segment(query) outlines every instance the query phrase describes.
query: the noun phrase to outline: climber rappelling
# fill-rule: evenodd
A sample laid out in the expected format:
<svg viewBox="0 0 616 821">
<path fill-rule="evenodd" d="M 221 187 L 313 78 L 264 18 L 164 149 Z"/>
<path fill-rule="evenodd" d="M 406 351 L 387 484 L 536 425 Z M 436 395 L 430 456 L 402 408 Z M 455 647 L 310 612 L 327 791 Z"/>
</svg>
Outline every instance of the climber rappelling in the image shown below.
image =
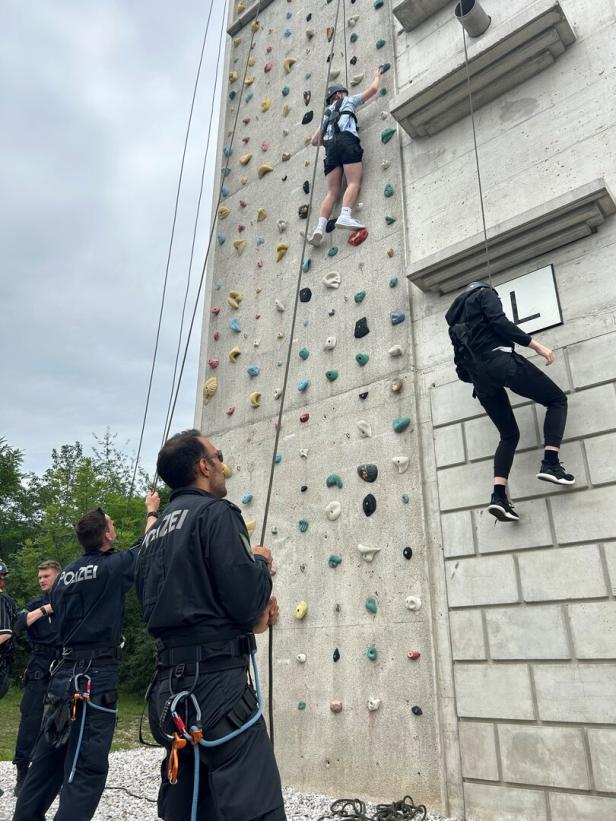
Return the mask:
<svg viewBox="0 0 616 821">
<path fill-rule="evenodd" d="M 456 298 L 446 314 L 458 378 L 474 385 L 474 394 L 498 430 L 501 438 L 494 457 L 494 487 L 488 511 L 500 521 L 519 521 L 519 516 L 507 497 L 506 488 L 520 434 L 505 387 L 517 394 L 544 405 L 547 409 L 544 424 L 544 456 L 536 479 L 563 485 L 574 485 L 575 477 L 566 471 L 558 459 L 567 416 L 567 397 L 557 385 L 534 365 L 514 351 L 515 343 L 530 348 L 545 359 L 548 366 L 554 362 L 553 352 L 509 320 L 504 313 L 498 293 L 490 286 L 480 282 L 473 282 Z"/>
<path fill-rule="evenodd" d="M 381 75 L 387 66 L 381 66 L 375 70 L 373 81 L 366 90 L 358 94 L 349 96 L 345 85 L 334 84 L 328 87 L 325 101 L 326 107 L 321 125 L 311 138 L 311 144 L 315 146 L 322 141 L 325 147 L 324 170 L 328 188 L 327 193 L 321 204 L 319 218 L 317 226 L 308 240 L 311 245 L 316 246 L 321 244 L 333 209 L 339 197 L 343 174 L 348 184 L 344 193 L 341 212 L 336 221 L 336 227 L 356 231 L 366 228 L 361 222 L 353 218 L 352 211 L 359 195 L 363 168 L 363 151 L 358 135 L 356 109 L 378 93 Z"/>
</svg>

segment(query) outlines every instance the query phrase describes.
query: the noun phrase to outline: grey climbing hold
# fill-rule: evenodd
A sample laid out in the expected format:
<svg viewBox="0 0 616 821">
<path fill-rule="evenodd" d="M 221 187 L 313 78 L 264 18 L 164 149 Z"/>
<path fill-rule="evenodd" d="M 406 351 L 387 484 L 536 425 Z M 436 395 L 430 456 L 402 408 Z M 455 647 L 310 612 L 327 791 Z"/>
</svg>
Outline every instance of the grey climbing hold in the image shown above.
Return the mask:
<svg viewBox="0 0 616 821">
<path fill-rule="evenodd" d="M 341 504 L 337 501 L 332 501 L 326 506 L 325 510 L 327 518 L 331 521 L 336 521 L 341 514 Z"/>
<path fill-rule="evenodd" d="M 339 273 L 335 271 L 331 271 L 326 274 L 322 279 L 323 284 L 328 288 L 333 289 L 338 289 L 341 283 L 341 279 Z"/>
<path fill-rule="evenodd" d="M 390 348 L 388 352 L 390 356 L 394 358 L 402 356 L 404 352 L 403 347 L 399 345 L 395 345 Z"/>
<path fill-rule="evenodd" d="M 390 313 L 390 319 L 392 325 L 396 325 L 404 322 L 405 318 L 405 312 L 401 310 L 396 310 L 391 312 Z"/>
<path fill-rule="evenodd" d="M 299 531 L 303 533 L 307 531 L 309 526 L 309 524 L 307 520 L 306 520 L 301 519 L 298 523 L 298 527 Z"/>
<path fill-rule="evenodd" d="M 415 611 L 420 610 L 422 603 L 420 598 L 416 596 L 410 596 L 406 597 L 405 601 L 405 605 L 408 610 Z"/>
<path fill-rule="evenodd" d="M 280 312 L 284 312 L 286 310 L 284 305 L 280 300 L 276 299 L 275 301 L 275 305 L 276 309 Z"/>
<path fill-rule="evenodd" d="M 309 351 L 306 347 L 302 347 L 299 352 L 299 357 L 303 360 L 305 361 L 309 356 Z"/>
<path fill-rule="evenodd" d="M 330 474 L 326 479 L 326 487 L 335 487 L 342 488 L 343 484 L 341 479 L 339 475 L 335 474 Z"/>
<path fill-rule="evenodd" d="M 280 233 L 284 233 L 286 231 L 287 227 L 288 224 L 286 220 L 282 219 L 278 219 L 276 223 L 279 231 Z"/>
<path fill-rule="evenodd" d="M 307 659 L 307 657 L 305 653 L 300 653 L 296 655 L 296 661 L 301 664 L 305 663 Z"/>
<path fill-rule="evenodd" d="M 356 321 L 354 333 L 354 338 L 362 338 L 369 333 L 369 329 L 366 317 L 362 317 Z"/>
<path fill-rule="evenodd" d="M 367 704 L 367 707 L 370 712 L 375 712 L 380 708 L 381 704 L 381 699 L 374 697 L 369 697 Z"/>
<path fill-rule="evenodd" d="M 328 381 L 332 382 L 336 380 L 338 377 L 338 371 L 334 369 L 333 369 L 326 371 L 325 375 Z"/>
<path fill-rule="evenodd" d="M 363 499 L 362 506 L 363 510 L 366 516 L 370 516 L 376 511 L 377 505 L 376 499 L 373 494 L 369 494 Z"/>
<path fill-rule="evenodd" d="M 355 358 L 358 364 L 362 367 L 366 365 L 369 360 L 369 355 L 366 353 L 359 353 L 357 354 L 356 354 Z"/>
<path fill-rule="evenodd" d="M 299 298 L 300 302 L 305 303 L 309 302 L 312 296 L 312 292 L 310 288 L 302 288 L 299 293 Z"/>
<path fill-rule="evenodd" d="M 378 475 L 378 467 L 374 464 L 362 464 L 357 467 L 357 473 L 361 479 L 369 483 L 373 482 L 377 479 Z"/>
<path fill-rule="evenodd" d="M 400 417 L 393 420 L 392 425 L 393 430 L 397 433 L 400 433 L 406 430 L 409 426 L 411 422 L 410 417 Z"/>
</svg>

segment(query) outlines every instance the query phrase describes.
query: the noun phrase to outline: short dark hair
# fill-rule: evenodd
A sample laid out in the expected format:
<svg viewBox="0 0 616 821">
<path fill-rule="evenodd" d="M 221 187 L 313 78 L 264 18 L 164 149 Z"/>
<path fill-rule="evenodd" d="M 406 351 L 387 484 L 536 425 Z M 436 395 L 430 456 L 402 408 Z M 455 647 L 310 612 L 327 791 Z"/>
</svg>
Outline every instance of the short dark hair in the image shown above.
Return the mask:
<svg viewBox="0 0 616 821">
<path fill-rule="evenodd" d="M 38 566 L 38 570 L 44 570 L 49 569 L 54 570 L 58 573 L 62 570 L 60 563 L 54 560 L 43 560 Z"/>
<path fill-rule="evenodd" d="M 108 524 L 105 512 L 98 508 L 83 515 L 78 522 L 76 526 L 76 533 L 79 542 L 84 549 L 85 553 L 95 552 L 102 546 L 104 534 L 108 528 Z"/>
<path fill-rule="evenodd" d="M 202 433 L 196 429 L 190 429 L 176 434 L 167 440 L 157 456 L 157 473 L 172 490 L 192 485 L 196 477 L 196 466 L 200 459 L 207 458 L 207 451 L 200 439 Z"/>
</svg>

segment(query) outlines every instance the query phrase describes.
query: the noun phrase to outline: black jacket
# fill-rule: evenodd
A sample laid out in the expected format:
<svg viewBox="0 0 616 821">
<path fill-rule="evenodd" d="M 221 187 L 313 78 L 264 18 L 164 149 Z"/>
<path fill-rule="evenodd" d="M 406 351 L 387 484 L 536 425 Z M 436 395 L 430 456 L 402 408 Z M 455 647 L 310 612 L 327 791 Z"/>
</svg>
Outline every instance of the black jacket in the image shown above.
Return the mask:
<svg viewBox="0 0 616 821">
<path fill-rule="evenodd" d="M 8 634 L 12 637 L 0 645 L 0 658 L 8 657 L 12 655 L 14 648 L 14 623 L 17 611 L 15 602 L 12 597 L 3 591 L 0 591 L 0 634 Z"/>
<path fill-rule="evenodd" d="M 44 605 L 50 603 L 50 594 L 44 593 L 30 600 L 23 609 L 18 612 L 14 627 L 14 631 L 17 636 L 26 635 L 35 653 L 39 648 L 52 650 L 60 644 L 55 613 L 47 616 L 43 616 L 27 627 L 27 617 L 29 613 L 38 610 Z"/>
<path fill-rule="evenodd" d="M 449 326 L 462 322 L 469 323 L 471 336 L 470 343 L 474 354 L 480 357 L 498 347 L 519 345 L 528 346 L 533 339 L 505 316 L 499 294 L 486 284 L 467 288 L 455 299 L 446 314 L 446 320 Z"/>
<path fill-rule="evenodd" d="M 266 559 L 252 554 L 248 533 L 239 508 L 227 501 L 195 488 L 183 488 L 172 492 L 170 502 L 154 527 L 144 537 L 136 569 L 136 587 L 149 632 L 167 645 L 211 644 L 232 639 L 251 630 L 269 600 L 272 584 Z"/>
</svg>

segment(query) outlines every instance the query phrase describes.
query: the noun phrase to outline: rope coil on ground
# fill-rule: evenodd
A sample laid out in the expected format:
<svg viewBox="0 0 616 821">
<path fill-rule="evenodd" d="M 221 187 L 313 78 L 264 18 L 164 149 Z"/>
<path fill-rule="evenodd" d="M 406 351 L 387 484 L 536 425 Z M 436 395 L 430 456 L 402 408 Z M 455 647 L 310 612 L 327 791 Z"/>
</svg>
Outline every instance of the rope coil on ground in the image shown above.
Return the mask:
<svg viewBox="0 0 616 821">
<path fill-rule="evenodd" d="M 424 821 L 427 816 L 427 810 L 424 804 L 416 805 L 411 796 L 407 795 L 399 801 L 388 804 L 378 804 L 374 815 L 368 815 L 366 804 L 360 799 L 355 798 L 351 799 L 345 798 L 339 799 L 333 802 L 330 807 L 330 814 L 321 816 L 317 821 L 325 821 L 325 819 L 343 819 L 347 821 Z"/>
</svg>

